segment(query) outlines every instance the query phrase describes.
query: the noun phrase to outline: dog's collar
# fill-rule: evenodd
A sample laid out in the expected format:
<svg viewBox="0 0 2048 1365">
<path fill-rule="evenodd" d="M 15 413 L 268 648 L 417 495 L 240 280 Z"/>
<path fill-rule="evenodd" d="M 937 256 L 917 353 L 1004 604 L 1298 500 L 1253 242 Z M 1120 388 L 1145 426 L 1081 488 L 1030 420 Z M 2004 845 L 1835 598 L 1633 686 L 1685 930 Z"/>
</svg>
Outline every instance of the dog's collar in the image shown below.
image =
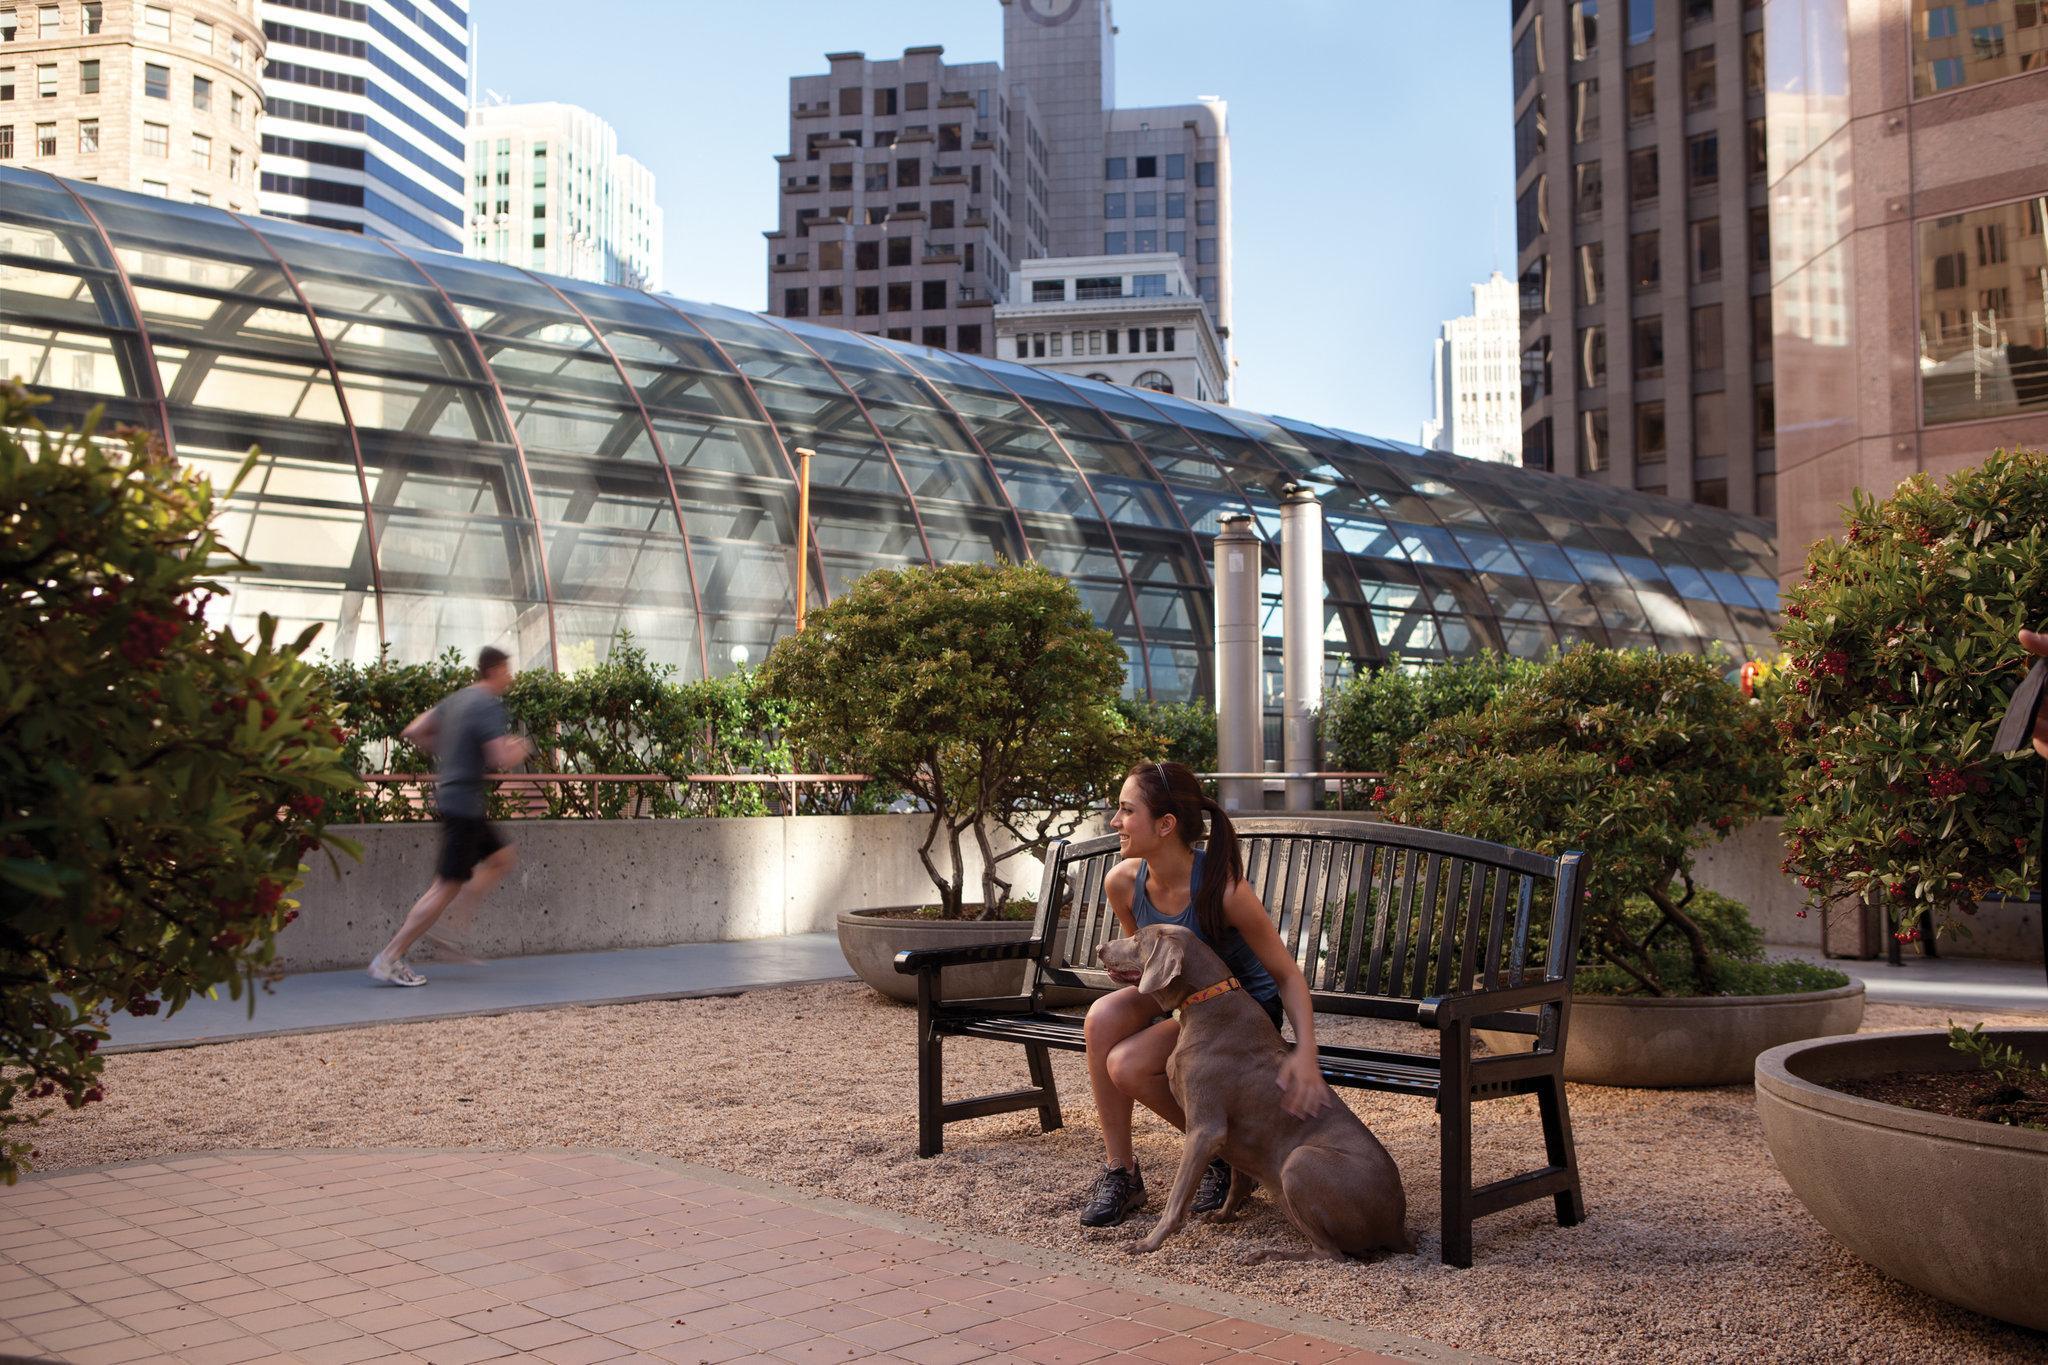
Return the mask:
<svg viewBox="0 0 2048 1365">
<path fill-rule="evenodd" d="M 1189 995 L 1174 1012 L 1176 1018 L 1189 1007 L 1223 995 L 1233 990 L 1240 989 L 1240 982 L 1233 976 Z"/>
</svg>

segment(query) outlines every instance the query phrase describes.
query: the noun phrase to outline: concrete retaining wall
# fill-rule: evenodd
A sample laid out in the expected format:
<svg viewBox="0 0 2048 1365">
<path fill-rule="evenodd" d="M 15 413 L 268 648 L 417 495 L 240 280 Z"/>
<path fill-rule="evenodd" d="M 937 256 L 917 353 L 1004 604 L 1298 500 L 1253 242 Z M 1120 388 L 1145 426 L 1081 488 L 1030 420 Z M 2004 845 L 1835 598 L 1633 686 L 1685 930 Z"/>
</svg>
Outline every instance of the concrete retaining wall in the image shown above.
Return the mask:
<svg viewBox="0 0 2048 1365">
<path fill-rule="evenodd" d="M 490 957 L 756 938 L 831 929 L 840 910 L 932 903 L 936 892 L 917 855 L 927 821 L 912 815 L 616 821 L 519 821 L 499 826 L 517 840 L 521 862 L 461 938 L 480 955 Z M 338 827 L 336 832 L 363 845 L 363 860 L 341 859 L 338 877 L 319 856 L 299 893 L 300 918 L 279 937 L 279 965 L 290 972 L 362 965 L 382 947 L 431 878 L 438 845 L 437 825 L 408 823 Z M 1007 865 L 1015 888 L 1035 894 L 1041 866 L 1026 854 Z M 978 900 L 979 861 L 969 845 L 969 884 Z"/>
<path fill-rule="evenodd" d="M 1793 879 L 1781 873 L 1783 818 L 1768 816 L 1697 852 L 1695 882 L 1745 903 L 1769 943 L 1820 949 L 1823 931 L 1820 911 L 1799 918 L 1805 894 Z M 1958 917 L 1964 931 L 1944 933 L 1937 946 L 1943 955 L 2039 962 L 2042 954 L 2040 907 L 2033 903 L 1984 902 L 1973 916 Z M 1879 932 L 1859 933 L 1854 910 L 1843 906 L 1834 910 L 1830 949 L 1841 956 L 1879 955 L 1885 945 Z M 1858 939 L 1865 941 L 1864 951 L 1858 952 Z M 1909 944 L 1907 953 L 1920 951 Z"/>
</svg>

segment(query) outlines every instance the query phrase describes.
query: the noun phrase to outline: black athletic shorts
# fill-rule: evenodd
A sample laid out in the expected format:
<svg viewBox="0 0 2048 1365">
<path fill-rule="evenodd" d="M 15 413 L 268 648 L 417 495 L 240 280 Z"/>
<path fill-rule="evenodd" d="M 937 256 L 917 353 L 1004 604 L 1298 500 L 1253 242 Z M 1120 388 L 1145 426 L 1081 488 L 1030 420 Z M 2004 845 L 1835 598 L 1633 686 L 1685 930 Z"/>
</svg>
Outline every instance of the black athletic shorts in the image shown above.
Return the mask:
<svg viewBox="0 0 2048 1365">
<path fill-rule="evenodd" d="M 467 881 L 471 877 L 474 867 L 508 845 L 486 818 L 445 814 L 440 817 L 442 840 L 436 876 L 453 881 Z"/>
<path fill-rule="evenodd" d="M 1285 1018 L 1284 1008 L 1278 996 L 1265 1000 L 1254 1000 L 1271 1020 L 1276 1032 L 1280 1031 Z M 1160 1022 L 1173 1017 L 1172 1015 L 1161 1015 L 1153 1022 Z"/>
</svg>

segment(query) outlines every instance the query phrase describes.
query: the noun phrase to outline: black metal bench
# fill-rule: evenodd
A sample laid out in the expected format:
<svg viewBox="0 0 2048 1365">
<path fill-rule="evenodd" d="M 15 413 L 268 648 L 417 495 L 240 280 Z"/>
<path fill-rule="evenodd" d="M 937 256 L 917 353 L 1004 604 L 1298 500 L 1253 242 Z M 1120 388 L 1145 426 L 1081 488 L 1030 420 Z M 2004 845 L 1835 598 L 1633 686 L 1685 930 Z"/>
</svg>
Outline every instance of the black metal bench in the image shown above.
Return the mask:
<svg viewBox="0 0 2048 1365">
<path fill-rule="evenodd" d="M 1471 1265 L 1473 1220 L 1548 1195 L 1562 1227 L 1582 1221 L 1583 1205 L 1561 1070 L 1586 859 L 1579 851 L 1552 858 L 1494 843 L 1376 821 L 1322 817 L 1247 816 L 1237 822 L 1248 875 L 1305 975 L 1317 1012 L 1412 1022 L 1438 1034 L 1433 1054 L 1322 1044 L 1318 1060 L 1329 1084 L 1433 1098 L 1440 1121 L 1442 1258 L 1447 1265 Z M 937 1156 L 948 1122 L 1035 1108 L 1045 1132 L 1062 1126 L 1049 1049 L 1083 1050 L 1082 1016 L 1046 1007 L 1049 989 L 1102 995 L 1116 986 L 1096 963 L 1096 948 L 1121 932 L 1104 893 L 1105 877 L 1119 859 L 1114 836 L 1052 846 L 1031 936 L 1016 943 L 898 953 L 896 969 L 918 977 L 918 1154 Z M 1547 1165 L 1474 1188 L 1471 1171 L 1472 1103 L 1524 1093 L 1538 1098 Z M 1018 1043 L 1025 1048 L 1031 1085 L 1020 1090 L 952 1101 L 943 1098 L 942 1046 L 948 1036 Z M 939 974 L 944 967 L 1015 960 L 1028 962 L 1023 994 L 991 998 L 943 1000 Z M 1530 1053 L 1473 1057 L 1474 1027 L 1535 1035 Z"/>
</svg>

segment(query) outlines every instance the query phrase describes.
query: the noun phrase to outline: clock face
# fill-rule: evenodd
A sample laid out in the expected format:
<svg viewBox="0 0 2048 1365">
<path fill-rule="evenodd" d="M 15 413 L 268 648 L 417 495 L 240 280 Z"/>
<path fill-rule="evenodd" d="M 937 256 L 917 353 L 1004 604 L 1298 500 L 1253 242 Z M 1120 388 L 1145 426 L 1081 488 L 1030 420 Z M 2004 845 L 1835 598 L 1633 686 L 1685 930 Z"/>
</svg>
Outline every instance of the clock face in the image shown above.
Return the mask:
<svg viewBox="0 0 2048 1365">
<path fill-rule="evenodd" d="M 1072 17 L 1080 8 L 1081 0 L 1020 0 L 1026 15 L 1038 23 L 1049 26 L 1062 24 Z"/>
</svg>

